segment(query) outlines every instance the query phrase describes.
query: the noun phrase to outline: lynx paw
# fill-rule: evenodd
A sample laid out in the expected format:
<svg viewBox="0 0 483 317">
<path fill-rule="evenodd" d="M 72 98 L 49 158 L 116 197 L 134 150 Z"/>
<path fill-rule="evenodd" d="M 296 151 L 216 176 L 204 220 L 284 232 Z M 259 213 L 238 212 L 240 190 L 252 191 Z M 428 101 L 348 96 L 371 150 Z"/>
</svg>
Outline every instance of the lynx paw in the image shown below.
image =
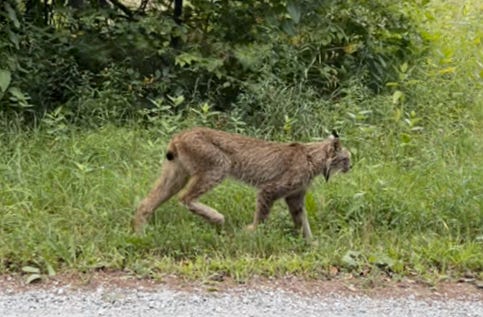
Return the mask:
<svg viewBox="0 0 483 317">
<path fill-rule="evenodd" d="M 133 233 L 138 234 L 138 235 L 143 233 L 145 225 L 145 221 L 141 220 L 137 219 L 139 218 L 134 218 L 131 222 L 131 228 Z"/>
<path fill-rule="evenodd" d="M 219 214 L 217 215 L 212 217 L 211 219 L 212 223 L 217 224 L 215 225 L 220 225 L 220 226 L 224 225 L 225 219 L 223 215 Z"/>
</svg>

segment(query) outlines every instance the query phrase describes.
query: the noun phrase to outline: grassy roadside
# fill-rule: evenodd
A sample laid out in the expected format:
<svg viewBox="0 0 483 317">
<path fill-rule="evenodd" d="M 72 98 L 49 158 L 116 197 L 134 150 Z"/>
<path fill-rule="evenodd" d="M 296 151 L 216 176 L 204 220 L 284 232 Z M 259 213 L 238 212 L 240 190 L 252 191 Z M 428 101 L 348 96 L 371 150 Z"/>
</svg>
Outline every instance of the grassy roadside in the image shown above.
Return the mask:
<svg viewBox="0 0 483 317">
<path fill-rule="evenodd" d="M 25 265 L 35 266 L 45 273 L 50 266 L 56 270 L 71 270 L 122 269 L 145 275 L 161 272 L 174 272 L 193 277 L 199 277 L 222 271 L 242 280 L 253 274 L 270 275 L 298 274 L 312 276 L 325 276 L 341 270 L 355 272 L 385 271 L 390 274 L 410 274 L 425 275 L 440 274 L 459 275 L 468 271 L 477 272 L 483 267 L 482 256 L 481 181 L 483 177 L 481 161 L 474 161 L 468 152 L 456 159 L 460 165 L 455 168 L 442 159 L 416 164 L 409 170 L 396 160 L 386 161 L 362 157 L 351 175 L 338 176 L 329 185 L 317 181 L 307 199 L 307 208 L 314 233 L 318 240 L 318 246 L 308 246 L 291 233 L 291 220 L 282 203 L 276 204 L 269 222 L 254 234 L 245 232 L 242 228 L 251 221 L 255 193 L 250 188 L 228 181 L 203 199 L 227 215 L 227 224 L 221 233 L 182 208 L 173 200 L 160 209 L 145 236 L 131 235 L 129 224 L 135 205 L 156 177 L 163 140 L 144 144 L 145 139 L 155 139 L 144 131 L 109 126 L 97 131 L 77 132 L 59 139 L 42 133 L 26 134 L 10 138 L 10 143 L 2 147 L 2 173 L 3 177 L 0 258 L 0 271 L 17 273 Z M 471 136 L 466 143 L 477 142 Z"/>
<path fill-rule="evenodd" d="M 160 208 L 145 236 L 135 236 L 130 231 L 129 225 L 135 206 L 156 178 L 166 139 L 157 128 L 142 129 L 135 125 L 128 127 L 107 126 L 96 130 L 79 129 L 50 123 L 35 131 L 17 131 L 11 127 L 0 132 L 0 273 L 20 272 L 27 265 L 46 275 L 55 271 L 89 271 L 101 269 L 123 270 L 144 276 L 170 272 L 196 278 L 223 272 L 241 281 L 254 274 L 272 276 L 294 274 L 312 277 L 326 277 L 349 271 L 356 275 L 387 274 L 393 276 L 415 275 L 430 280 L 447 276 L 456 277 L 470 273 L 483 278 L 483 154 L 481 72 L 481 39 L 483 32 L 476 18 L 483 9 L 477 1 L 468 1 L 462 6 L 435 2 L 427 14 L 428 35 L 435 44 L 435 53 L 430 56 L 423 75 L 412 75 L 419 80 L 398 82 L 393 95 L 376 97 L 365 101 L 345 101 L 346 110 L 332 116 L 342 118 L 346 145 L 354 152 L 355 168 L 350 174 L 339 176 L 328 184 L 318 181 L 313 186 L 306 202 L 309 218 L 319 245 L 310 247 L 291 233 L 291 221 L 283 203 L 276 204 L 268 223 L 255 233 L 247 233 L 242 228 L 251 221 L 255 194 L 250 188 L 228 181 L 202 199 L 225 214 L 228 223 L 221 232 L 192 215 L 173 200 Z M 428 31 L 437 24 L 440 31 Z"/>
</svg>

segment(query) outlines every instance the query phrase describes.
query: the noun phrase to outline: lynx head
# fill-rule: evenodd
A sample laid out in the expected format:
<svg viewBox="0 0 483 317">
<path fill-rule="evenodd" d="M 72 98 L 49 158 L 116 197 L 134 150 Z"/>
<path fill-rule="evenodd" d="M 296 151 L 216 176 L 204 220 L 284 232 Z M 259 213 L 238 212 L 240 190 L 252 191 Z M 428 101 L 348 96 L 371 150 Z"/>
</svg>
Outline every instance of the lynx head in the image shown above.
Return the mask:
<svg viewBox="0 0 483 317">
<path fill-rule="evenodd" d="M 351 156 L 350 152 L 341 145 L 339 137 L 336 131 L 334 130 L 329 138 L 329 149 L 328 158 L 324 172 L 324 176 L 327 182 L 329 180 L 330 176 L 340 171 L 341 172 L 346 173 L 352 168 L 351 163 Z"/>
</svg>

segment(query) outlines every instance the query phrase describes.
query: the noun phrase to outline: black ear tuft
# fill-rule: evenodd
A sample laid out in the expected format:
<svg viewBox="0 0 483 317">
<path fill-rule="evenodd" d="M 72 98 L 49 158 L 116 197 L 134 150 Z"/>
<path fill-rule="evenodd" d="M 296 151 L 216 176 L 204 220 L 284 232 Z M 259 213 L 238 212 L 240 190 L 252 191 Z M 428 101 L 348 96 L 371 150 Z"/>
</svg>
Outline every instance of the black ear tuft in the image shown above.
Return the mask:
<svg viewBox="0 0 483 317">
<path fill-rule="evenodd" d="M 332 139 L 333 149 L 334 147 L 335 152 L 339 152 L 341 148 L 339 136 L 336 130 L 334 129 L 330 138 Z"/>
</svg>

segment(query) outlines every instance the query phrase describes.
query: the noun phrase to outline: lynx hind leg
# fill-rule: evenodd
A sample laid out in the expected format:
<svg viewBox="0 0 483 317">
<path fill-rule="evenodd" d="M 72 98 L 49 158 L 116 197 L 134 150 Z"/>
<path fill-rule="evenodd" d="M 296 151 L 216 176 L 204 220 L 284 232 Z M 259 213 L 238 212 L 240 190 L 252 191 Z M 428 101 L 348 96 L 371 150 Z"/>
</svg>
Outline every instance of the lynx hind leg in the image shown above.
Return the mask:
<svg viewBox="0 0 483 317">
<path fill-rule="evenodd" d="M 298 230 L 302 229 L 303 236 L 307 241 L 311 241 L 312 235 L 307 215 L 304 204 L 305 193 L 303 192 L 286 197 L 285 200 L 287 204 L 295 226 L 295 229 Z"/>
<path fill-rule="evenodd" d="M 224 177 L 224 173 L 221 171 L 218 172 L 204 173 L 199 173 L 192 176 L 189 180 L 184 192 L 180 198 L 180 202 L 188 208 L 192 212 L 202 217 L 211 223 L 222 225 L 224 224 L 224 216 L 214 209 L 197 201 L 200 196 L 207 192 L 221 182 Z"/>
<path fill-rule="evenodd" d="M 189 175 L 178 162 L 167 161 L 163 163 L 161 174 L 155 185 L 146 197 L 142 200 L 137 209 L 133 221 L 133 227 L 136 232 L 140 232 L 148 219 L 160 205 L 177 193 L 186 185 Z"/>
</svg>

